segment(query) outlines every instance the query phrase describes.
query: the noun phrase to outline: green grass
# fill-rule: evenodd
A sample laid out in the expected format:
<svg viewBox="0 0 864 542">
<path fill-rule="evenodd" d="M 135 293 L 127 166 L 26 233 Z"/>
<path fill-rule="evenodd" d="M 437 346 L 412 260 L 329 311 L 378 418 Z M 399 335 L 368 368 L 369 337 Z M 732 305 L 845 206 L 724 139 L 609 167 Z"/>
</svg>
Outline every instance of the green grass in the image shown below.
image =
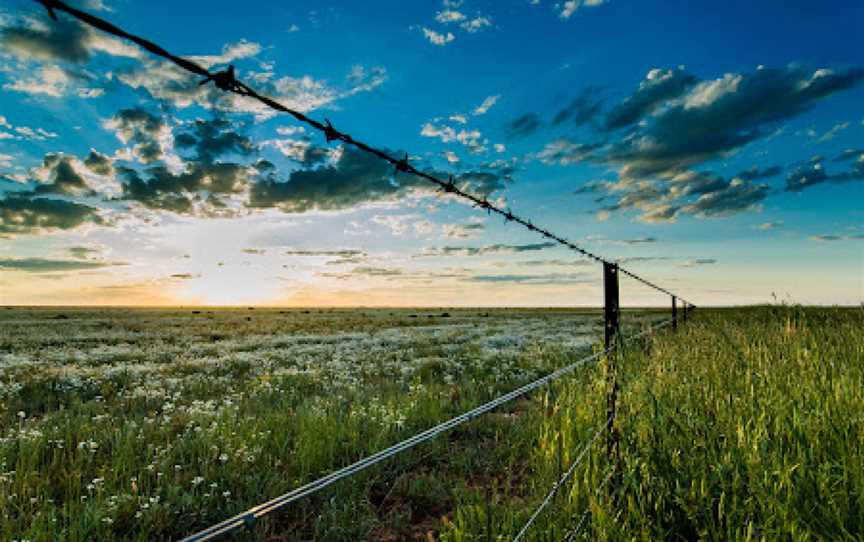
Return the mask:
<svg viewBox="0 0 864 542">
<path fill-rule="evenodd" d="M 110 311 L 13 309 L 0 316 L 0 540 L 161 540 L 181 537 L 370 454 L 574 360 L 590 347 L 563 344 L 561 338 L 578 328 L 588 338 L 599 335 L 597 313 L 582 311 L 362 311 Z M 674 334 L 665 332 L 642 344 L 630 344 L 619 360 L 621 388 L 617 426 L 621 433 L 621 479 L 615 490 L 602 484 L 611 469 L 600 440 L 531 531 L 528 540 L 561 540 L 588 510 L 579 539 L 860 540 L 864 537 L 864 310 L 777 306 L 730 310 L 701 310 Z M 605 374 L 602 362 L 283 510 L 238 538 L 284 540 L 421 540 L 471 541 L 511 539 L 605 416 Z M 658 315 L 627 315 L 634 326 Z"/>
</svg>

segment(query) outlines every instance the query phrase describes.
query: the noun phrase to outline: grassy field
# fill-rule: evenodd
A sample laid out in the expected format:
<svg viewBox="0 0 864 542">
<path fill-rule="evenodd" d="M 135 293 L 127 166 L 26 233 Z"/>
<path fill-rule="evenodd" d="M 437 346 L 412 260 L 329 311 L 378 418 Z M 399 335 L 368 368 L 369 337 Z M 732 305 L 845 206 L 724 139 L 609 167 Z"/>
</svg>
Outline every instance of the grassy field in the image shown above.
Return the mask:
<svg viewBox="0 0 864 542">
<path fill-rule="evenodd" d="M 174 540 L 350 463 L 568 363 L 597 347 L 602 329 L 598 312 L 571 310 L 259 310 L 16 309 L 0 310 L 0 540 Z M 620 360 L 621 479 L 615 491 L 603 483 L 611 469 L 600 441 L 530 532 L 529 540 L 560 540 L 584 518 L 576 539 L 861 540 L 864 531 L 864 310 L 774 306 L 739 310 L 703 310 L 675 334 L 662 333 L 642 344 L 629 343 Z M 605 366 L 589 367 L 282 511 L 239 538 L 282 540 L 510 540 L 605 417 Z M 629 332 L 666 315 L 642 311 L 625 315 Z"/>
</svg>

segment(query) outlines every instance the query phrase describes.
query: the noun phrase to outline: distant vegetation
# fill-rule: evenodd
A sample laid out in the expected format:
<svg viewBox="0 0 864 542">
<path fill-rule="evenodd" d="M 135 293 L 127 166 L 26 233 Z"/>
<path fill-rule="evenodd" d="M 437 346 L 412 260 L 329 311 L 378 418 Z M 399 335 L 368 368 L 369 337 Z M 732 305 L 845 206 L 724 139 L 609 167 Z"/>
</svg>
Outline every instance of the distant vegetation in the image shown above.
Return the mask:
<svg viewBox="0 0 864 542">
<path fill-rule="evenodd" d="M 0 540 L 173 540 L 287 491 L 566 364 L 596 347 L 601 328 L 598 312 L 572 310 L 305 311 L 197 309 L 193 311 L 0 309 Z M 738 310 L 702 310 L 675 334 L 663 333 L 644 345 L 630 344 L 622 359 L 620 410 L 622 478 L 615 500 L 603 483 L 610 469 L 601 441 L 532 530 L 529 540 L 561 540 L 589 510 L 577 539 L 861 539 L 864 532 L 864 310 L 777 306 Z M 605 416 L 604 368 L 593 366 L 291 507 L 258 524 L 256 535 L 282 540 L 510 540 Z M 628 330 L 667 315 L 643 312 L 625 314 Z"/>
</svg>

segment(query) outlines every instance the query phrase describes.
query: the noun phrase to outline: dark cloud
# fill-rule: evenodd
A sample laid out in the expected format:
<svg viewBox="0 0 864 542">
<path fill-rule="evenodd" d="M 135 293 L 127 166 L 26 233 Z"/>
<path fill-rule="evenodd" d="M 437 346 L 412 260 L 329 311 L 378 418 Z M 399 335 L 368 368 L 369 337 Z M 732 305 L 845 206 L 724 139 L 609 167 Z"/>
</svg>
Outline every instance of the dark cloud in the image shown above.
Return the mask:
<svg viewBox="0 0 864 542">
<path fill-rule="evenodd" d="M 578 273 L 550 273 L 546 274 L 500 274 L 478 275 L 466 279 L 470 282 L 489 283 L 510 283 L 526 285 L 557 285 L 587 283 L 595 283 L 597 279 Z"/>
<path fill-rule="evenodd" d="M 635 92 L 615 107 L 608 113 L 605 123 L 607 129 L 613 130 L 632 125 L 654 110 L 664 101 L 678 97 L 686 90 L 696 83 L 696 78 L 680 69 L 652 69 L 641 83 Z"/>
<path fill-rule="evenodd" d="M 123 167 L 117 168 L 118 174 L 122 181 L 123 189 L 122 199 L 135 201 L 151 209 L 170 211 L 180 214 L 196 214 L 201 209 L 195 210 L 202 205 L 212 210 L 226 207 L 218 196 L 223 195 L 239 194 L 249 186 L 249 167 L 234 163 L 225 163 L 205 164 L 189 162 L 185 172 L 176 175 L 163 166 L 147 168 L 143 175 L 135 170 Z"/>
<path fill-rule="evenodd" d="M 518 117 L 506 125 L 507 137 L 510 139 L 515 139 L 529 136 L 537 131 L 542 125 L 542 121 L 536 113 L 529 113 Z"/>
<path fill-rule="evenodd" d="M 58 199 L 17 194 L 8 194 L 4 199 L 0 199 L 0 234 L 21 234 L 34 233 L 46 230 L 65 230 L 72 229 L 87 223 L 100 225 L 105 224 L 97 209 L 83 204 Z"/>
<path fill-rule="evenodd" d="M 163 151 L 159 137 L 167 127 L 163 120 L 141 108 L 131 108 L 118 111 L 107 125 L 114 130 L 123 143 L 134 143 L 133 151 L 142 163 L 147 164 L 160 160 L 163 156 Z"/>
<path fill-rule="evenodd" d="M 277 207 L 286 212 L 304 212 L 312 210 L 337 210 L 350 208 L 364 203 L 391 200 L 405 195 L 408 191 L 421 185 L 422 181 L 417 177 L 406 175 L 399 176 L 398 180 L 394 178 L 392 166 L 372 155 L 346 147 L 336 163 L 314 169 L 305 169 L 292 172 L 287 181 L 277 180 L 272 169 L 268 168 L 263 169 L 264 177 L 251 186 L 249 208 L 262 208 Z"/>
<path fill-rule="evenodd" d="M 195 154 L 195 160 L 208 163 L 213 162 L 216 158 L 228 154 L 234 154 L 247 157 L 256 151 L 256 147 L 251 140 L 233 129 L 234 124 L 223 118 L 215 118 L 208 120 L 197 119 L 194 123 L 191 131 L 182 133 L 175 137 L 175 143 L 178 148 L 194 150 Z"/>
<path fill-rule="evenodd" d="M 616 210 L 635 208 L 642 212 L 640 219 L 649 222 L 669 222 L 683 213 L 700 217 L 725 216 L 755 208 L 771 193 L 768 186 L 753 182 L 782 174 L 782 167 L 752 168 L 727 179 L 695 168 L 705 162 L 725 157 L 751 142 L 768 134 L 781 122 L 805 112 L 821 99 L 864 82 L 864 69 L 814 70 L 791 66 L 784 69 L 761 69 L 745 74 L 728 74 L 716 80 L 698 82 L 681 70 L 653 71 L 634 94 L 610 112 L 606 122 L 609 128 L 630 126 L 630 131 L 614 142 L 593 148 L 562 139 L 552 142 L 537 157 L 547 164 L 586 162 L 618 167 L 618 182 L 590 182 L 576 193 L 600 192 L 616 200 L 602 209 L 601 218 Z M 857 180 L 864 176 L 864 160 L 858 159 L 849 171 L 830 175 L 824 169 L 819 158 L 788 175 L 786 189 L 793 192 L 818 183 Z M 853 151 L 839 157 L 845 160 L 855 159 L 858 155 Z"/>
<path fill-rule="evenodd" d="M 567 122 L 577 126 L 581 126 L 593 120 L 600 112 L 603 104 L 602 100 L 594 98 L 599 88 L 591 86 L 586 88 L 578 95 L 564 108 L 559 111 L 553 118 L 552 125 L 557 126 L 563 123 Z"/>
<path fill-rule="evenodd" d="M 479 247 L 457 247 L 449 246 L 428 248 L 416 256 L 479 256 L 491 254 L 512 253 L 519 253 L 543 250 L 549 248 L 553 248 L 557 244 L 550 242 L 516 245 L 496 244 Z"/>
<path fill-rule="evenodd" d="M 92 172 L 98 175 L 106 176 L 110 176 L 114 174 L 113 163 L 111 158 L 94 150 L 91 149 L 91 152 L 83 162 L 86 167 Z"/>
<path fill-rule="evenodd" d="M 49 153 L 43 159 L 43 166 L 49 173 L 49 182 L 46 184 L 39 184 L 34 187 L 34 194 L 52 194 L 79 195 L 92 194 L 93 192 L 88 186 L 83 177 L 74 168 L 72 158 L 64 155 Z"/>
<path fill-rule="evenodd" d="M 90 33 L 83 25 L 67 18 L 62 18 L 43 27 L 35 28 L 23 26 L 12 26 L 0 30 L 0 45 L 20 57 L 54 61 L 62 61 L 79 64 L 88 61 L 90 57 L 88 42 L 90 38 Z"/>
<path fill-rule="evenodd" d="M 38 258 L 22 258 L 18 259 L 8 258 L 4 258 L 0 260 L 0 269 L 14 270 L 35 273 L 43 273 L 82 270 L 108 267 L 129 265 L 123 262 L 112 262 L 50 259 Z"/>
<path fill-rule="evenodd" d="M 169 278 L 173 279 L 184 280 L 188 280 L 192 279 L 197 278 L 200 276 L 189 273 L 174 273 L 176 274 L 171 274 Z"/>
<path fill-rule="evenodd" d="M 864 180 L 864 160 L 859 159 L 852 164 L 849 170 L 833 174 L 829 174 L 825 168 L 821 157 L 817 157 L 813 160 L 800 166 L 788 174 L 786 181 L 786 185 L 785 190 L 791 192 L 798 192 L 815 185 L 826 183 L 840 183 Z"/>
<path fill-rule="evenodd" d="M 755 180 L 774 177 L 779 175 L 783 172 L 783 167 L 778 165 L 771 166 L 764 169 L 760 169 L 756 166 L 737 174 L 736 177 L 747 180 Z"/>
<path fill-rule="evenodd" d="M 720 79 L 700 83 L 680 100 L 666 103 L 663 110 L 649 118 L 629 136 L 609 147 L 604 157 L 606 162 L 623 164 L 621 175 L 636 178 L 683 170 L 695 164 L 720 157 L 764 135 L 768 126 L 804 112 L 820 99 L 858 84 L 864 79 L 864 69 L 852 69 L 839 71 L 823 70 L 811 71 L 791 67 L 786 69 L 761 69 L 749 74 L 728 74 Z"/>
<path fill-rule="evenodd" d="M 703 194 L 693 203 L 682 207 L 680 211 L 700 217 L 719 217 L 728 216 L 754 208 L 769 195 L 770 189 L 768 185 L 757 185 L 741 179 L 733 179 L 723 188 Z"/>
</svg>

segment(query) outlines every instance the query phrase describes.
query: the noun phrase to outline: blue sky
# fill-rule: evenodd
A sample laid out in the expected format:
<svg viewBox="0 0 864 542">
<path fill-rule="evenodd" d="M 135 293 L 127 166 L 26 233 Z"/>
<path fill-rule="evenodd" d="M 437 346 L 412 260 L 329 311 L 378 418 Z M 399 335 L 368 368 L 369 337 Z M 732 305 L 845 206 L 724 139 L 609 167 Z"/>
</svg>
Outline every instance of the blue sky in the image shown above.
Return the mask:
<svg viewBox="0 0 864 542">
<path fill-rule="evenodd" d="M 864 7 L 860 2 L 660 2 L 616 0 L 549 1 L 323 2 L 132 2 L 128 0 L 83 0 L 74 4 L 216 70 L 234 64 L 241 79 L 262 92 L 375 146 L 409 154 L 416 167 L 455 176 L 459 183 L 703 305 L 766 302 L 775 295 L 803 303 L 856 304 L 864 299 L 864 60 L 860 44 Z M 390 168 L 335 144 L 243 98 L 227 96 L 124 42 L 81 26 L 63 14 L 55 24 L 35 1 L 13 0 L 0 11 L 0 304 L 597 305 L 601 300 L 598 266 L 455 200 L 440 197 L 422 181 L 392 176 Z M 666 299 L 624 281 L 624 304 L 667 304 Z"/>
</svg>

